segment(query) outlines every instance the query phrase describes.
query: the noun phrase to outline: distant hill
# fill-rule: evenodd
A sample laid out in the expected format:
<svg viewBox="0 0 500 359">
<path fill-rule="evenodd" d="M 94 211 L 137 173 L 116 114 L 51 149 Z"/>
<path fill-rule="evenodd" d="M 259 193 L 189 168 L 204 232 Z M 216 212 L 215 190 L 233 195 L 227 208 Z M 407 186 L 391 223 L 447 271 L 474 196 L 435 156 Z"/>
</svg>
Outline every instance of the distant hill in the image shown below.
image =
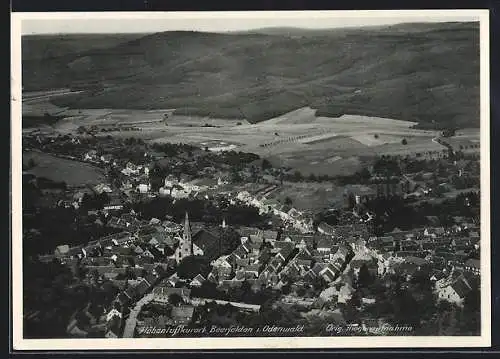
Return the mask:
<svg viewBox="0 0 500 359">
<path fill-rule="evenodd" d="M 305 106 L 316 108 L 320 116 L 337 116 L 346 113 L 399 119 L 418 122 L 424 127 L 477 127 L 479 123 L 479 23 L 439 23 L 435 24 L 407 24 L 365 29 L 304 30 L 287 28 L 240 33 L 163 32 L 123 41 L 118 34 L 114 44 L 110 36 L 98 46 L 79 47 L 78 51 L 64 51 L 49 57 L 38 54 L 39 48 L 60 43 L 60 37 L 55 37 L 41 46 L 27 37 L 23 42 L 23 53 L 31 54 L 23 59 L 23 86 L 26 91 L 101 83 L 103 91 L 56 98 L 52 101 L 61 107 L 86 108 L 130 108 L 147 109 L 178 108 L 180 112 L 214 117 L 245 118 L 252 122 L 259 122 Z M 70 43 L 71 34 L 64 40 Z"/>
<path fill-rule="evenodd" d="M 98 49 L 104 49 L 145 36 L 145 34 L 79 34 L 57 35 L 39 35 L 23 36 L 22 41 L 22 54 L 23 60 L 39 60 L 53 58 L 71 54 L 75 55 L 86 51 Z"/>
</svg>

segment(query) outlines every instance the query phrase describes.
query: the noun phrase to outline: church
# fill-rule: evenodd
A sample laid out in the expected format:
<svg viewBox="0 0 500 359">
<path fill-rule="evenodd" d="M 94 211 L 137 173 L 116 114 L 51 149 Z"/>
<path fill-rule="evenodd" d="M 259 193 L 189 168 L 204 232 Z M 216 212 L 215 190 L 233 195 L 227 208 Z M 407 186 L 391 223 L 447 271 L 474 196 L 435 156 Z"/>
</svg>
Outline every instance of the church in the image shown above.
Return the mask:
<svg viewBox="0 0 500 359">
<path fill-rule="evenodd" d="M 211 231 L 204 229 L 197 231 L 194 236 L 192 236 L 188 213 L 186 211 L 182 237 L 179 241 L 179 245 L 175 251 L 175 259 L 177 264 L 180 263 L 183 258 L 195 255 L 206 256 L 210 261 L 220 256 L 220 246 L 221 234 L 219 233 L 215 234 Z M 226 229 L 225 220 L 222 225 L 222 229 Z"/>
</svg>

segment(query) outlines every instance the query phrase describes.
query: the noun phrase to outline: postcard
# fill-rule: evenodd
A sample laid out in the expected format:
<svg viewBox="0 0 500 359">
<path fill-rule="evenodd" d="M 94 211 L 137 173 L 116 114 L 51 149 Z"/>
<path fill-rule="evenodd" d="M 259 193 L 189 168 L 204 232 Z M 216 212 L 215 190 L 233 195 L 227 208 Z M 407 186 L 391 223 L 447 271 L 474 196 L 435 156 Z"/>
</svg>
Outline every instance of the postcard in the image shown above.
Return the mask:
<svg viewBox="0 0 500 359">
<path fill-rule="evenodd" d="M 356 348 L 486 347 L 491 346 L 489 106 L 489 10 L 370 11 L 12 13 L 11 75 L 12 293 L 13 345 L 16 350 Z"/>
</svg>

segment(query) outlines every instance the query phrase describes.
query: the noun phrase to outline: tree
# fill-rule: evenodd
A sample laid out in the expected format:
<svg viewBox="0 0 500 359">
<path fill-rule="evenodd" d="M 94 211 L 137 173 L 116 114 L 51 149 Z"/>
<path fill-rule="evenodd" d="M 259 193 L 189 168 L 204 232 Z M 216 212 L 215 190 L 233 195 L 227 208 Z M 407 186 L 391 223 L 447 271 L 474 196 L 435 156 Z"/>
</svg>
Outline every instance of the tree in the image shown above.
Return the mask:
<svg viewBox="0 0 500 359">
<path fill-rule="evenodd" d="M 299 297 L 303 297 L 306 293 L 306 289 L 303 287 L 299 287 L 296 292 Z"/>
<path fill-rule="evenodd" d="M 408 142 L 407 141 L 404 137 L 403 140 L 400 142 L 404 145 L 407 145 Z"/>
<path fill-rule="evenodd" d="M 302 181 L 303 177 L 300 171 L 296 170 L 293 175 L 293 179 L 298 182 L 298 181 Z"/>
<path fill-rule="evenodd" d="M 366 264 L 364 262 L 360 268 L 358 276 L 358 284 L 360 288 L 366 288 L 373 282 L 373 278 Z"/>
<path fill-rule="evenodd" d="M 374 134 L 374 138 L 377 139 L 379 138 L 379 135 L 378 134 Z"/>
<path fill-rule="evenodd" d="M 164 184 L 165 172 L 164 171 L 156 162 L 153 167 L 149 173 L 149 175 L 151 186 L 153 191 L 158 191 L 161 186 Z"/>
<path fill-rule="evenodd" d="M 263 170 L 266 170 L 272 168 L 272 165 L 269 160 L 265 159 L 263 159 L 262 164 L 262 166 L 261 164 Z"/>
<path fill-rule="evenodd" d="M 462 310 L 462 319 L 460 322 L 460 329 L 462 334 L 469 335 L 477 335 L 480 331 L 481 314 L 480 311 L 480 292 L 477 287 L 474 287 L 466 296 L 464 299 L 464 306 Z"/>
<path fill-rule="evenodd" d="M 181 260 L 177 268 L 177 272 L 178 276 L 182 279 L 190 279 L 194 278 L 197 274 L 201 274 L 205 277 L 207 276 L 210 270 L 210 263 L 207 257 L 203 256 L 188 256 Z"/>
<path fill-rule="evenodd" d="M 350 192 L 347 199 L 348 208 L 351 209 L 355 207 L 356 203 L 355 197 L 353 193 L 351 192 Z"/>
<path fill-rule="evenodd" d="M 233 168 L 231 175 L 231 181 L 234 183 L 238 183 L 242 182 L 243 179 L 238 169 L 237 168 Z"/>
<path fill-rule="evenodd" d="M 315 176 L 314 173 L 311 173 L 308 178 L 309 180 L 309 181 L 314 182 L 318 181 L 317 180 L 316 174 Z"/>
<path fill-rule="evenodd" d="M 183 301 L 182 297 L 178 294 L 176 293 L 172 293 L 168 298 L 169 303 L 173 305 L 173 306 L 177 306 L 183 302 Z"/>
<path fill-rule="evenodd" d="M 291 287 L 290 283 L 286 283 L 281 289 L 282 293 L 286 295 L 288 295 L 291 291 Z"/>
<path fill-rule="evenodd" d="M 86 128 L 83 126 L 79 126 L 77 129 L 77 133 L 79 134 L 83 134 L 86 133 Z"/>
</svg>

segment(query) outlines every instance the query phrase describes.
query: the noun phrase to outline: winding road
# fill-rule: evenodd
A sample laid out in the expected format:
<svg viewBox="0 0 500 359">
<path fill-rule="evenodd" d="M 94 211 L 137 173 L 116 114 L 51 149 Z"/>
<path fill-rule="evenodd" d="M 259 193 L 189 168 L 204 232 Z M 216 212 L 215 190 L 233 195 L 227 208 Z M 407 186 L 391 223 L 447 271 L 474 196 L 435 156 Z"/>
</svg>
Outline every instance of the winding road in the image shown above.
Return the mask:
<svg viewBox="0 0 500 359">
<path fill-rule="evenodd" d="M 135 329 L 137 322 L 137 317 L 141 310 L 144 305 L 152 301 L 153 297 L 153 293 L 149 293 L 138 301 L 135 306 L 131 311 L 126 321 L 124 330 L 123 335 L 124 338 L 133 338 L 134 336 Z"/>
</svg>

